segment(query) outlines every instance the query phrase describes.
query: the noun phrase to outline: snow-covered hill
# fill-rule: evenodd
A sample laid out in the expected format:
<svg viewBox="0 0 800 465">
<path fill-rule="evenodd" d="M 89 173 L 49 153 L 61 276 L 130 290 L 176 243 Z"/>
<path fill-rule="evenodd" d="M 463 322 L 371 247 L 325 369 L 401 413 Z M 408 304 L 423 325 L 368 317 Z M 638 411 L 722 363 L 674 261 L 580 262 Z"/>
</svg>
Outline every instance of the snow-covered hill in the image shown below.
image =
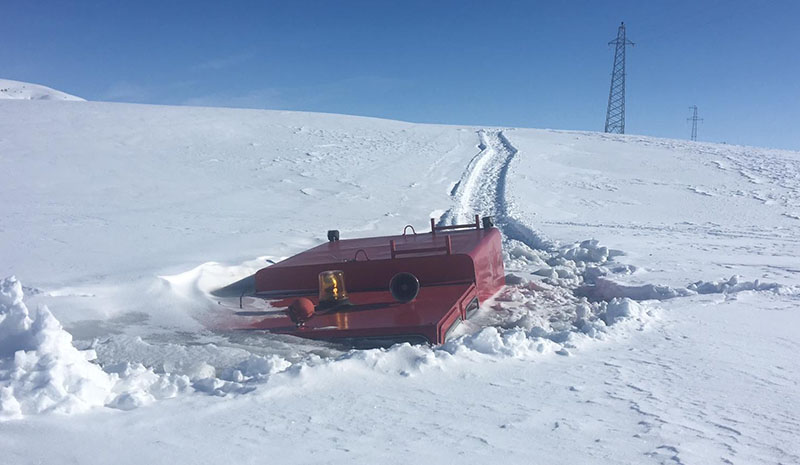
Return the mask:
<svg viewBox="0 0 800 465">
<path fill-rule="evenodd" d="M 44 86 L 36 84 L 5 79 L 0 79 L 0 99 L 38 100 L 84 101 L 84 99 Z"/>
<path fill-rule="evenodd" d="M 11 464 L 70 460 L 82 463 L 150 463 L 229 460 L 259 462 L 267 456 L 281 463 L 324 463 L 435 461 L 477 463 L 502 458 L 512 463 L 797 463 L 800 457 L 795 439 L 800 431 L 798 336 L 800 293 L 797 244 L 800 234 L 800 153 L 599 133 L 423 125 L 377 119 L 308 113 L 116 104 L 0 101 L 0 277 L 7 276 L 0 291 L 0 419 L 0 446 Z M 423 229 L 430 216 L 451 223 L 475 212 L 494 215 L 503 234 L 509 285 L 472 320 L 458 339 L 440 347 L 398 345 L 387 350 L 352 351 L 336 346 L 265 335 L 210 334 L 199 322 L 216 308 L 207 292 L 323 240 L 326 229 L 340 229 L 343 237 L 396 233 L 409 222 Z"/>
</svg>

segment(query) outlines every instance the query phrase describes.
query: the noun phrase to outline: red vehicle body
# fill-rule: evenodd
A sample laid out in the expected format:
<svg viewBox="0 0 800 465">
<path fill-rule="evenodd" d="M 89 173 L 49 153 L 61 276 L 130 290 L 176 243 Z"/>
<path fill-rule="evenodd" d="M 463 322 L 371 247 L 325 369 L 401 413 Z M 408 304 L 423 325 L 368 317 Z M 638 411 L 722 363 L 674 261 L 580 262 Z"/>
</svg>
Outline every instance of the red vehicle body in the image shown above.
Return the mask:
<svg viewBox="0 0 800 465">
<path fill-rule="evenodd" d="M 383 345 L 402 341 L 438 344 L 444 342 L 461 321 L 469 318 L 482 302 L 494 295 L 505 283 L 500 232 L 485 221 L 482 229 L 477 216 L 475 224 L 438 227 L 431 221 L 432 230 L 428 233 L 402 235 L 330 241 L 258 271 L 254 276 L 254 292 L 239 298 L 239 309 L 224 319 L 226 329 L 264 330 L 306 338 L 347 342 L 356 345 Z M 318 276 L 328 270 L 341 270 L 344 274 L 349 305 L 330 311 L 320 311 Z M 407 302 L 396 300 L 390 290 L 390 280 L 399 273 L 412 273 L 419 284 L 417 296 Z M 293 318 L 292 309 L 300 297 L 310 300 L 317 310 L 301 323 Z"/>
</svg>

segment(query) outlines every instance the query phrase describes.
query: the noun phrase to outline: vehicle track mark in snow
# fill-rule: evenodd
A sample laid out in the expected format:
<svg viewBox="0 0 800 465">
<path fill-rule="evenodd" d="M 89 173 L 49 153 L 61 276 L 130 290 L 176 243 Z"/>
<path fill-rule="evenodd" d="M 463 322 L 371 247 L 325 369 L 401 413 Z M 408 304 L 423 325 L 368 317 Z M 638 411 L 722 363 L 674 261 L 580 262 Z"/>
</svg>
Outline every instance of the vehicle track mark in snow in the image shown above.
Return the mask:
<svg viewBox="0 0 800 465">
<path fill-rule="evenodd" d="M 504 248 L 508 253 L 505 271 L 536 275 L 545 278 L 544 283 L 554 285 L 552 297 L 567 306 L 577 305 L 582 297 L 595 302 L 626 298 L 640 301 L 668 299 L 696 294 L 737 292 L 743 290 L 768 290 L 783 292 L 779 284 L 754 281 L 739 282 L 737 275 L 720 282 L 697 281 L 686 287 L 676 288 L 660 285 L 624 286 L 610 279 L 615 273 L 629 274 L 637 268 L 628 265 L 610 266 L 615 256 L 624 255 L 621 251 L 600 247 L 598 241 L 590 240 L 566 246 L 548 240 L 524 222 L 508 193 L 509 177 L 513 171 L 513 161 L 519 152 L 501 130 L 478 130 L 479 151 L 468 164 L 453 192 L 453 206 L 440 217 L 439 225 L 465 224 L 472 222 L 473 214 L 492 215 L 504 238 Z M 526 286 L 525 279 L 517 278 L 516 285 L 508 289 L 509 294 L 499 295 L 498 300 L 525 300 L 524 296 L 514 295 L 515 289 L 524 294 L 530 289 L 517 289 Z M 713 227 L 708 230 L 708 234 L 724 234 Z M 608 324 L 616 317 L 606 315 Z M 524 306 L 536 306 L 535 302 L 530 302 Z M 534 300 L 542 301 L 539 294 Z"/>
<path fill-rule="evenodd" d="M 439 224 L 443 225 L 463 223 L 469 223 L 475 213 L 494 216 L 496 226 L 502 231 L 505 238 L 519 241 L 534 249 L 552 250 L 555 245 L 544 238 L 537 232 L 515 217 L 513 203 L 507 196 L 507 182 L 511 163 L 519 152 L 509 141 L 502 130 L 478 130 L 480 142 L 478 146 L 480 151 L 470 162 L 454 190 L 453 195 L 456 204 L 441 217 Z"/>
</svg>

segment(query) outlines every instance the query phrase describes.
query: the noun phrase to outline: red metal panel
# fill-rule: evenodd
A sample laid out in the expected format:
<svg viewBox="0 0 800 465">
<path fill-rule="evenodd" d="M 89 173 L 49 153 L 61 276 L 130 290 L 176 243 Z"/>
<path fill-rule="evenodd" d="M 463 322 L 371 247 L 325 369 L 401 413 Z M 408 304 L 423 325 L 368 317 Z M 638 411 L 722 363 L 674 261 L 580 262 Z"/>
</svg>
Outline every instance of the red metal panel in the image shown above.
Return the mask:
<svg viewBox="0 0 800 465">
<path fill-rule="evenodd" d="M 486 231 L 484 238 L 475 247 L 470 253 L 473 263 L 473 267 L 475 271 L 475 282 L 478 289 L 478 295 L 481 303 L 492 296 L 504 286 L 505 282 L 505 277 L 502 250 L 502 238 L 500 233 L 495 227 Z"/>
<path fill-rule="evenodd" d="M 406 249 L 440 247 L 446 246 L 446 235 L 451 237 L 453 254 L 467 254 L 494 229 L 484 230 L 478 230 L 474 230 L 417 234 L 351 239 L 345 239 L 333 242 L 327 242 L 289 258 L 274 265 L 272 267 L 294 266 L 304 264 L 338 262 L 346 260 L 352 260 L 358 250 L 363 249 L 372 260 L 391 258 L 390 241 L 394 240 L 399 250 Z M 439 252 L 431 255 L 444 255 Z"/>
<path fill-rule="evenodd" d="M 293 298 L 285 298 L 268 302 L 276 310 L 254 316 L 245 311 L 232 317 L 226 329 L 257 329 L 315 339 L 327 339 L 414 335 L 422 335 L 432 343 L 441 343 L 445 333 L 455 319 L 461 318 L 463 301 L 467 302 L 476 295 L 472 284 L 455 284 L 421 288 L 418 297 L 413 302 L 403 303 L 395 301 L 387 291 L 358 292 L 349 294 L 352 307 L 339 311 L 323 314 L 316 314 L 301 327 L 295 325 L 284 310 L 291 304 Z M 306 295 L 312 302 L 317 303 L 317 295 Z"/>
<path fill-rule="evenodd" d="M 307 264 L 289 267 L 269 267 L 259 271 L 256 275 L 255 289 L 257 293 L 262 293 L 297 290 L 316 291 L 318 284 L 318 274 L 325 270 L 339 269 L 344 272 L 348 292 L 388 289 L 391 278 L 398 272 L 410 272 L 416 275 L 422 286 L 451 282 L 474 282 L 473 260 L 467 255 L 441 255 L 434 257 L 412 257 L 380 260 L 340 262 L 333 262 L 317 264 Z"/>
<path fill-rule="evenodd" d="M 504 276 L 500 235 L 496 229 L 474 230 L 432 234 L 425 234 L 356 239 L 325 243 L 258 272 L 255 277 L 255 292 L 295 291 L 316 289 L 318 272 L 339 268 L 345 272 L 348 288 L 354 291 L 385 288 L 393 275 L 398 272 L 407 271 L 416 274 L 423 286 L 448 282 L 475 282 L 478 286 L 482 301 L 494 294 L 503 284 Z M 445 246 L 448 236 L 451 240 L 452 256 L 439 251 L 412 256 L 403 256 L 392 259 L 390 241 L 394 240 L 398 250 L 421 249 Z M 352 261 L 359 250 L 364 250 L 371 260 Z"/>
<path fill-rule="evenodd" d="M 240 312 L 224 325 L 227 329 L 259 329 L 316 339 L 323 339 L 422 336 L 432 343 L 443 343 L 448 330 L 456 321 L 466 318 L 466 307 L 475 296 L 482 302 L 494 295 L 504 284 L 501 235 L 496 228 L 459 230 L 437 230 L 433 233 L 344 240 L 322 244 L 257 272 L 255 276 L 255 296 L 268 299 L 269 312 Z M 297 327 L 291 320 L 285 310 L 296 297 L 304 295 L 316 303 L 319 272 L 334 269 L 343 270 L 352 307 L 326 314 L 316 314 L 301 327 Z M 398 272 L 412 272 L 420 281 L 420 292 L 413 302 L 401 303 L 394 300 L 388 290 L 390 279 Z"/>
</svg>

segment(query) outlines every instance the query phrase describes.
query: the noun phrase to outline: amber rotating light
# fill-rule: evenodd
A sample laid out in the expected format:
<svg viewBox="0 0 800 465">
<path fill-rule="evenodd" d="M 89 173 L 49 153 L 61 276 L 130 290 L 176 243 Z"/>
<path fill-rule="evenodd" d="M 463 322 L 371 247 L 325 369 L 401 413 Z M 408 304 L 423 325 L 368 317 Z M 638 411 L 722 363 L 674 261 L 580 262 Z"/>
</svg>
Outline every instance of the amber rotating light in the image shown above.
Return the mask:
<svg viewBox="0 0 800 465">
<path fill-rule="evenodd" d="M 327 310 L 334 309 L 338 307 L 350 305 L 346 289 L 343 270 L 330 270 L 319 273 L 319 301 L 318 310 Z"/>
</svg>

